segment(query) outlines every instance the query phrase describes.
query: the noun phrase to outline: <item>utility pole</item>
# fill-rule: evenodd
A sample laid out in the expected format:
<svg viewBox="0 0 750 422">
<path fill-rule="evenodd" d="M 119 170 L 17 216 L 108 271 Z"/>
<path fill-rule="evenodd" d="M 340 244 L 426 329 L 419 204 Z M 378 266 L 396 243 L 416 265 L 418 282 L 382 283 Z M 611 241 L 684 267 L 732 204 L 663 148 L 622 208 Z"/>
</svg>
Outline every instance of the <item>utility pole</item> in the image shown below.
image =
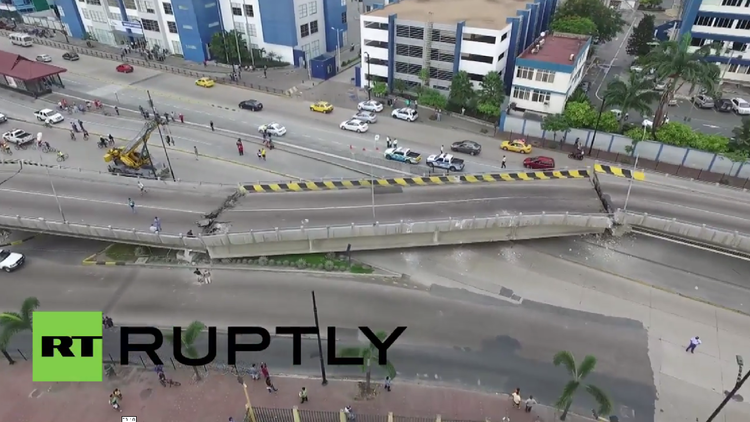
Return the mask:
<svg viewBox="0 0 750 422">
<path fill-rule="evenodd" d="M 320 364 L 322 380 L 322 385 L 326 386 L 328 383 L 326 376 L 324 360 L 323 353 L 322 343 L 320 331 L 320 327 L 317 308 L 316 299 L 314 291 L 311 291 L 312 301 L 313 304 L 314 320 L 317 331 L 317 340 L 319 352 Z"/>
<path fill-rule="evenodd" d="M 706 422 L 712 422 L 725 406 L 734 396 L 741 388 L 750 376 L 750 371 L 747 372 L 744 377 L 742 376 L 743 366 L 744 362 L 742 356 L 736 354 L 736 361 L 739 367 L 738 376 L 734 388 L 729 392 L 727 392 L 726 397 L 709 417 Z"/>
<path fill-rule="evenodd" d="M 147 90 L 148 99 L 148 103 L 154 115 L 155 123 L 157 124 L 157 128 L 163 148 L 166 158 L 170 172 L 173 181 L 177 181 L 173 170 L 164 139 L 163 134 L 161 130 L 161 126 L 159 123 L 160 117 L 156 109 L 149 90 Z M 144 147 L 146 146 L 147 142 L 144 142 Z M 153 160 L 152 165 L 153 167 Z"/>
</svg>

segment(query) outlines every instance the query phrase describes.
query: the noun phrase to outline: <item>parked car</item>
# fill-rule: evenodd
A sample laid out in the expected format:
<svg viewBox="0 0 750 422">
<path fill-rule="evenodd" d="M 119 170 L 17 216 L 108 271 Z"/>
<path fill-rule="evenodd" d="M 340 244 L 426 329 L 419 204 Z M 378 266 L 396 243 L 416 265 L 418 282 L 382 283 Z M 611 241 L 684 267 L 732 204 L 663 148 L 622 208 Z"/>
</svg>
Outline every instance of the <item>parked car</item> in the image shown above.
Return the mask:
<svg viewBox="0 0 750 422">
<path fill-rule="evenodd" d="M 394 118 L 410 122 L 415 122 L 418 117 L 417 111 L 411 108 L 401 108 L 392 111 L 391 116 Z"/>
<path fill-rule="evenodd" d="M 450 147 L 451 151 L 465 153 L 472 155 L 477 155 L 481 153 L 482 146 L 477 142 L 468 140 L 461 141 L 455 142 Z"/>
<path fill-rule="evenodd" d="M 64 60 L 73 61 L 78 61 L 80 58 L 78 54 L 74 52 L 67 52 L 62 55 Z"/>
<path fill-rule="evenodd" d="M 523 162 L 523 167 L 531 169 L 555 169 L 555 162 L 553 158 L 544 156 L 528 157 Z"/>
<path fill-rule="evenodd" d="M 692 101 L 696 107 L 704 109 L 709 109 L 715 107 L 714 99 L 704 94 L 700 94 L 693 97 Z"/>
<path fill-rule="evenodd" d="M 714 109 L 719 112 L 727 113 L 731 112 L 733 108 L 732 103 L 729 99 L 720 99 L 715 101 L 714 105 Z"/>
<path fill-rule="evenodd" d="M 251 99 L 250 100 L 246 100 L 239 103 L 239 108 L 254 111 L 261 111 L 263 108 L 263 104 L 257 100 Z"/>
<path fill-rule="evenodd" d="M 432 155 L 428 156 L 426 162 L 428 166 L 434 169 L 435 168 L 445 169 L 451 171 L 463 171 L 465 164 L 463 159 L 456 158 L 450 154 L 442 153 L 438 155 Z"/>
<path fill-rule="evenodd" d="M 378 101 L 372 100 L 367 100 L 369 101 L 360 102 L 357 107 L 358 109 L 359 110 L 375 112 L 381 112 L 384 108 L 382 103 Z"/>
<path fill-rule="evenodd" d="M 121 64 L 117 66 L 116 67 L 116 71 L 120 73 L 132 73 L 134 70 L 133 66 L 132 66 L 128 64 Z"/>
<path fill-rule="evenodd" d="M 340 129 L 344 130 L 353 131 L 359 133 L 363 133 L 368 131 L 369 127 L 367 123 L 363 121 L 356 119 L 351 119 L 346 121 L 345 121 L 340 124 Z"/>
<path fill-rule="evenodd" d="M 354 119 L 357 119 L 365 122 L 369 124 L 376 123 L 377 121 L 377 116 L 374 112 L 368 111 L 360 111 L 351 117 Z"/>
<path fill-rule="evenodd" d="M 750 103 L 743 99 L 738 97 L 735 97 L 730 100 L 732 104 L 732 109 L 736 114 L 741 115 L 750 115 Z"/>
</svg>

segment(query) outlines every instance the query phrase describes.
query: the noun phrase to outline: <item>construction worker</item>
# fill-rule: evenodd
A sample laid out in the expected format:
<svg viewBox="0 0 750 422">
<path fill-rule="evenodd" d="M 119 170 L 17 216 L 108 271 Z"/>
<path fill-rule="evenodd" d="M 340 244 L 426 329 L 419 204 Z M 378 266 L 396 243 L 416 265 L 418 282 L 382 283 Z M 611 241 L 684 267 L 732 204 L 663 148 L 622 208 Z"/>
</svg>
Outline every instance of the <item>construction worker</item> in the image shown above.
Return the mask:
<svg viewBox="0 0 750 422">
<path fill-rule="evenodd" d="M 266 158 L 266 152 L 265 148 L 262 148 L 261 151 L 261 157 L 265 162 Z"/>
</svg>

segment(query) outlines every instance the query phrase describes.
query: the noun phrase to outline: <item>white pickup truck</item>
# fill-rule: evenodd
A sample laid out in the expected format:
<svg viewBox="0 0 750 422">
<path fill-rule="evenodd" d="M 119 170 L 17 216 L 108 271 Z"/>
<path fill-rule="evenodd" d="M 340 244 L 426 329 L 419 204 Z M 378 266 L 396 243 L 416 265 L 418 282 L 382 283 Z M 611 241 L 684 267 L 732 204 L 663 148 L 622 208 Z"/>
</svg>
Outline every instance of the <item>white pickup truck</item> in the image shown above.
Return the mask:
<svg viewBox="0 0 750 422">
<path fill-rule="evenodd" d="M 52 123 L 58 123 L 63 121 L 64 117 L 60 113 L 55 111 L 51 109 L 43 109 L 38 111 L 34 112 L 34 116 L 40 121 Z"/>
<path fill-rule="evenodd" d="M 34 142 L 34 136 L 27 132 L 20 129 L 15 129 L 8 132 L 6 132 L 2 135 L 2 139 L 17 146 L 22 146 Z"/>
</svg>

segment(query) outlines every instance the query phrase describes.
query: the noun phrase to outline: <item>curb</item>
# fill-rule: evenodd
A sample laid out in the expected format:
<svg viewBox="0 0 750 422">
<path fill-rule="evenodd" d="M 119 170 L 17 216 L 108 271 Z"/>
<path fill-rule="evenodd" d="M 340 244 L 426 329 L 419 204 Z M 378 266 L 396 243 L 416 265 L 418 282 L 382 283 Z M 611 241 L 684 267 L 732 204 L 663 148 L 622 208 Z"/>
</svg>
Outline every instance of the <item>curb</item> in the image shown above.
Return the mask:
<svg viewBox="0 0 750 422">
<path fill-rule="evenodd" d="M 99 253 L 90 256 L 84 259 L 81 264 L 85 266 L 125 266 L 129 264 L 124 261 L 99 261 L 93 260 Z"/>
<path fill-rule="evenodd" d="M 35 235 L 31 236 L 23 239 L 9 242 L 4 244 L 0 244 L 0 247 L 11 246 L 15 246 L 31 240 L 35 238 L 37 236 Z"/>
</svg>

